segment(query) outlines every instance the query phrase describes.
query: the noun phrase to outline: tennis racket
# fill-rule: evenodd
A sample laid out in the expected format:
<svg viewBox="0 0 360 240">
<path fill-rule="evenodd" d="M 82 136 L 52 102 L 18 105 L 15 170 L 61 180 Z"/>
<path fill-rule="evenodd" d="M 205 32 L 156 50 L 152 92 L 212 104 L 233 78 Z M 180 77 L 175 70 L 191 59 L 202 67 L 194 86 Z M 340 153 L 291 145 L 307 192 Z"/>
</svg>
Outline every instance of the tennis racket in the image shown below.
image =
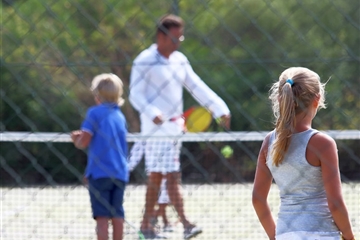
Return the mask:
<svg viewBox="0 0 360 240">
<path fill-rule="evenodd" d="M 193 133 L 206 131 L 209 127 L 212 121 L 212 116 L 210 112 L 205 108 L 200 106 L 193 106 L 186 110 L 181 117 L 185 120 L 185 127 L 187 132 L 193 132 Z M 175 121 L 179 118 L 173 118 L 169 120 L 171 121 Z"/>
</svg>

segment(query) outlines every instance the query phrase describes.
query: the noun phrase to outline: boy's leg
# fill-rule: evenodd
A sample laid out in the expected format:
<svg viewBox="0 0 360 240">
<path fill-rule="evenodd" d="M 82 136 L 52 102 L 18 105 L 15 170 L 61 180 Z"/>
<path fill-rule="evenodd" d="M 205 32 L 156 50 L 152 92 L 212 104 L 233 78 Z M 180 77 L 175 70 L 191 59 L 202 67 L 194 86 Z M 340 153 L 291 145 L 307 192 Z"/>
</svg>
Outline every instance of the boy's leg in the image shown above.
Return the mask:
<svg viewBox="0 0 360 240">
<path fill-rule="evenodd" d="M 159 215 L 162 217 L 163 221 L 163 231 L 166 232 L 172 232 L 174 231 L 172 226 L 169 222 L 166 214 L 166 207 L 169 205 L 165 203 L 161 204 L 159 204 Z"/>
<path fill-rule="evenodd" d="M 169 223 L 166 214 L 166 207 L 170 201 L 167 190 L 166 181 L 166 175 L 163 175 L 163 178 L 161 183 L 160 192 L 158 199 L 158 208 L 157 215 L 162 217 L 164 225 L 164 226 L 169 225 Z"/>
<path fill-rule="evenodd" d="M 167 204 L 158 204 L 159 207 L 158 212 L 158 216 L 161 216 L 162 217 L 164 226 L 168 225 L 169 224 L 166 214 L 166 208 Z"/>
<path fill-rule="evenodd" d="M 126 186 L 126 183 L 122 181 L 118 180 L 113 180 L 113 188 L 111 196 L 112 196 L 111 200 L 111 204 L 113 208 L 111 222 L 112 220 L 113 234 L 113 240 L 122 240 L 123 236 L 123 231 L 124 219 L 125 215 L 123 206 L 124 194 Z"/>
<path fill-rule="evenodd" d="M 109 218 L 105 217 L 96 217 L 96 226 L 97 240 L 108 240 L 108 229 L 109 225 L 108 224 Z"/>
<path fill-rule="evenodd" d="M 96 232 L 98 240 L 103 240 L 108 239 L 108 222 L 110 218 L 110 203 L 109 203 L 111 187 L 112 184 L 110 179 L 101 178 L 99 179 L 94 179 L 91 177 L 89 177 L 88 182 L 90 198 L 93 216 L 96 222 Z"/>
<path fill-rule="evenodd" d="M 123 238 L 123 231 L 124 219 L 122 218 L 112 218 L 113 232 L 113 240 L 122 240 Z"/>
</svg>

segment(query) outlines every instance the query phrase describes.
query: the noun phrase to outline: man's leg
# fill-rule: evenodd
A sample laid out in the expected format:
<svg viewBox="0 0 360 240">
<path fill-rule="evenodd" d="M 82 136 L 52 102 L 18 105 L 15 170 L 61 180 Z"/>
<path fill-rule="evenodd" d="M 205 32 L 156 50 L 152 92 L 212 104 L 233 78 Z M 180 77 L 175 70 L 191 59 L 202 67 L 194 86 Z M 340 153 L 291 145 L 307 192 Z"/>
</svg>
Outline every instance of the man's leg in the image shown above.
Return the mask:
<svg viewBox="0 0 360 240">
<path fill-rule="evenodd" d="M 184 229 L 184 239 L 189 239 L 193 237 L 194 237 L 202 232 L 202 229 L 197 227 L 193 224 L 188 221 L 185 215 L 183 200 L 182 195 L 180 189 L 180 173 L 178 172 L 172 172 L 167 174 L 167 187 L 170 200 L 174 207 L 177 212 L 181 222 L 182 222 Z"/>
<path fill-rule="evenodd" d="M 185 215 L 184 209 L 183 200 L 180 190 L 179 181 L 180 183 L 180 173 L 178 172 L 170 172 L 172 173 L 167 173 L 166 177 L 167 179 L 167 188 L 170 200 L 176 211 L 180 219 L 180 220 L 184 226 L 185 227 L 189 226 L 190 224 Z"/>
<path fill-rule="evenodd" d="M 157 201 L 162 177 L 162 174 L 160 173 L 151 172 L 148 177 L 147 189 L 145 199 L 145 211 L 143 216 L 143 220 L 141 226 L 141 230 L 148 230 L 152 229 L 150 222 L 151 217 L 153 216 L 154 210 L 155 205 Z"/>
<path fill-rule="evenodd" d="M 157 206 L 155 205 L 154 211 L 152 216 L 150 220 L 150 224 L 153 226 L 154 226 L 158 223 L 159 211 L 159 206 Z"/>
</svg>

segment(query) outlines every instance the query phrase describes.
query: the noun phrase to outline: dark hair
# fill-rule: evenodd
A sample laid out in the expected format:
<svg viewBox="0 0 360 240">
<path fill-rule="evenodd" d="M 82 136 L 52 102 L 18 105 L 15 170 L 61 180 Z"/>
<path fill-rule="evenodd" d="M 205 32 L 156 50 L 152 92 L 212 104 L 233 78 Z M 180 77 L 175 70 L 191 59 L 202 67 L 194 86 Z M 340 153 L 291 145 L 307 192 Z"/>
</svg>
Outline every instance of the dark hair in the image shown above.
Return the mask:
<svg viewBox="0 0 360 240">
<path fill-rule="evenodd" d="M 166 34 L 168 33 L 169 29 L 174 28 L 181 28 L 184 26 L 184 22 L 181 17 L 172 14 L 168 14 L 160 18 L 160 19 L 157 24 L 157 33 L 161 33 L 159 32 Z"/>
</svg>

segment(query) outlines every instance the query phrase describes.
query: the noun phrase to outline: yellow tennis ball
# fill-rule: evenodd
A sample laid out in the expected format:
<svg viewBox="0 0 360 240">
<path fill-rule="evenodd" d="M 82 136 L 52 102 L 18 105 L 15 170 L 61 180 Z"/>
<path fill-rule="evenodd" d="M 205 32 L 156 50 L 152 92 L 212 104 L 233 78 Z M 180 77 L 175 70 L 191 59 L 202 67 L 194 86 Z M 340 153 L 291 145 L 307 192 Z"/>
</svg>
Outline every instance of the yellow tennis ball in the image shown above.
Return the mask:
<svg viewBox="0 0 360 240">
<path fill-rule="evenodd" d="M 221 150 L 222 155 L 226 158 L 228 158 L 232 156 L 233 154 L 233 150 L 229 145 L 225 145 Z"/>
</svg>

